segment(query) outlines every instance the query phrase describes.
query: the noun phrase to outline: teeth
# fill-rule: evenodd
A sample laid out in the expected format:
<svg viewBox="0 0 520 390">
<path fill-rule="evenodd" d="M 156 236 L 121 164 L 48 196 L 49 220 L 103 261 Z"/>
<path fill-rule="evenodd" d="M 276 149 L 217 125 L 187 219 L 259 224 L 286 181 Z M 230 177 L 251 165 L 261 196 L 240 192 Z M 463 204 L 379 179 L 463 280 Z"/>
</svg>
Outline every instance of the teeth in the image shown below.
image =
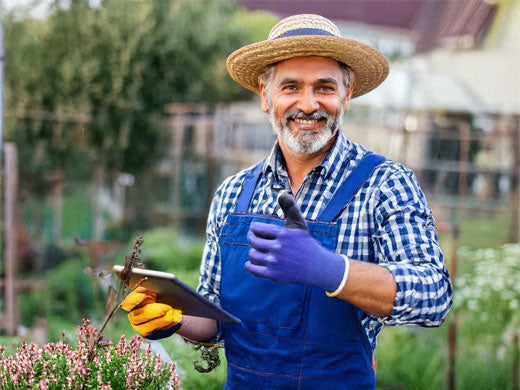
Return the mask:
<svg viewBox="0 0 520 390">
<path fill-rule="evenodd" d="M 307 120 L 306 119 L 294 118 L 295 122 L 302 124 L 313 124 L 318 122 L 318 120 L 317 119 Z"/>
</svg>

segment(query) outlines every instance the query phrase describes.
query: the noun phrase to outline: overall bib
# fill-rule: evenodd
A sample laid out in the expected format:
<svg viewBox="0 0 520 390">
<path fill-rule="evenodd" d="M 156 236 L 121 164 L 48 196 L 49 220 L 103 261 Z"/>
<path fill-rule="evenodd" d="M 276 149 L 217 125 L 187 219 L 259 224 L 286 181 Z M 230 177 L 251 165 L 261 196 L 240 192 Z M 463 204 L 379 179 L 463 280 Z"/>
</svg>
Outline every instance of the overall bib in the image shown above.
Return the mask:
<svg viewBox="0 0 520 390">
<path fill-rule="evenodd" d="M 296 284 L 284 284 L 257 277 L 247 272 L 244 265 L 248 258 L 249 245 L 246 237 L 251 222 L 256 221 L 284 226 L 285 221 L 276 217 L 246 213 L 264 163 L 259 163 L 246 178 L 240 194 L 235 212 L 228 215 L 219 238 L 222 266 L 221 291 L 221 304 L 223 308 L 242 320 L 241 324 L 222 323 L 222 330 L 228 367 L 226 390 L 273 389 L 293 389 L 356 390 L 375 389 L 375 376 L 372 366 L 372 351 L 365 332 L 360 323 L 361 312 L 356 307 L 340 299 L 327 297 L 324 290 L 315 287 Z M 337 191 L 316 221 L 306 221 L 311 235 L 330 251 L 335 251 L 340 224 L 335 222 L 338 216 L 384 157 L 372 153 L 367 155 Z"/>
</svg>

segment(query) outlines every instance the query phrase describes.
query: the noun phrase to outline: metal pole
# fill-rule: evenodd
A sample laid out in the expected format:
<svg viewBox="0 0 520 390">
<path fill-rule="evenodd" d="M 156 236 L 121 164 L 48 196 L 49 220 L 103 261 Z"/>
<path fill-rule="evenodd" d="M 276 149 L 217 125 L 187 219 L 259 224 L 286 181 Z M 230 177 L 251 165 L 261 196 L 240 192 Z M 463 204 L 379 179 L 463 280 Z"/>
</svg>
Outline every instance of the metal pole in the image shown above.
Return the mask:
<svg viewBox="0 0 520 390">
<path fill-rule="evenodd" d="M 1 154 L 3 147 L 3 66 L 4 57 L 3 34 L 3 30 L 2 21 L 0 17 L 0 162 L 2 158 Z"/>
</svg>

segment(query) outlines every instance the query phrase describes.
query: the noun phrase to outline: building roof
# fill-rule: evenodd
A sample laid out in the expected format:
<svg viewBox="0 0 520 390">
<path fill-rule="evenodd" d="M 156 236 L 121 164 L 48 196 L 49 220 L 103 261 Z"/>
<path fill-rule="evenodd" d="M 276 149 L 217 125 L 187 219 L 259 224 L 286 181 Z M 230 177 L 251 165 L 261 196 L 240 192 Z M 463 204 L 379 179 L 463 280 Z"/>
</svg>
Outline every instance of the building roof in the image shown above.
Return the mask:
<svg viewBox="0 0 520 390">
<path fill-rule="evenodd" d="M 441 48 L 417 55 L 400 62 L 392 64 L 389 77 L 379 88 L 356 100 L 360 103 L 385 107 L 416 108 L 432 110 L 442 110 L 463 111 L 475 113 L 493 113 L 509 115 L 520 115 L 520 74 L 518 70 L 518 53 L 520 49 L 520 30 L 517 25 L 520 20 L 520 3 L 512 0 L 502 11 L 502 17 L 499 21 L 500 35 L 494 45 L 476 50 L 452 50 Z"/>
<path fill-rule="evenodd" d="M 407 31 L 416 39 L 416 51 L 423 52 L 440 46 L 461 47 L 472 47 L 480 43 L 488 29 L 496 11 L 496 5 L 492 4 L 485 0 L 375 0 L 283 0 L 242 0 L 242 4 L 249 10 L 268 10 L 281 18 L 298 13 L 316 13 L 335 21 L 344 21 L 361 23 L 375 26 L 401 29 Z"/>
</svg>

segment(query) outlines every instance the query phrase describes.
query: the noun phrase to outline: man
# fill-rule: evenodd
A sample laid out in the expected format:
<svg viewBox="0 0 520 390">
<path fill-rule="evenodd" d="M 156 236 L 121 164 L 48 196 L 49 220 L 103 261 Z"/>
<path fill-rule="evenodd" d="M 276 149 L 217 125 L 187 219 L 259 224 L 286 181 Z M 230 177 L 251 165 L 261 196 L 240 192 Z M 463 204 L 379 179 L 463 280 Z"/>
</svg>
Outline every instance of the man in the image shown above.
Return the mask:
<svg viewBox="0 0 520 390">
<path fill-rule="evenodd" d="M 278 140 L 266 161 L 226 179 L 216 192 L 208 219 L 207 238 L 198 291 L 242 320 L 240 325 L 221 323 L 212 320 L 185 316 L 168 306 L 154 303 L 153 293 L 141 289 L 130 295 L 123 307 L 133 310 L 129 315 L 131 323 L 140 334 L 150 338 L 166 337 L 174 332 L 193 340 L 206 340 L 217 336 L 224 340 L 228 365 L 227 389 L 375 389 L 375 374 L 372 365 L 377 336 L 383 325 L 417 324 L 423 326 L 440 326 L 451 305 L 452 287 L 435 234 L 431 212 L 412 172 L 400 164 L 385 159 L 346 139 L 339 127 L 350 100 L 373 89 L 387 77 L 388 63 L 382 54 L 367 45 L 341 37 L 336 25 L 321 16 L 304 14 L 285 18 L 272 29 L 268 40 L 239 49 L 228 57 L 228 70 L 235 81 L 260 95 L 262 111 L 268 113 Z"/>
</svg>

